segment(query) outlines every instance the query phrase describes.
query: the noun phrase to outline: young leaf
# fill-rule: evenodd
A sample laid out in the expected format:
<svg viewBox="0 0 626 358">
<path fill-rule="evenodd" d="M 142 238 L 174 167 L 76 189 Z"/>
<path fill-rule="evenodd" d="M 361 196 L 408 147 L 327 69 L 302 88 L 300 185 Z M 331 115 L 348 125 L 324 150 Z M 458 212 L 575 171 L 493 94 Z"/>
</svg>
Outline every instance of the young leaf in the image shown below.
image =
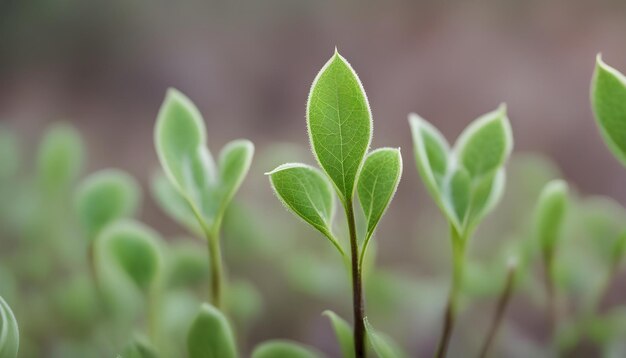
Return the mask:
<svg viewBox="0 0 626 358">
<path fill-rule="evenodd" d="M 100 270 L 112 269 L 107 265 L 114 265 L 122 272 L 143 292 L 147 292 L 155 282 L 160 272 L 161 266 L 160 239 L 156 233 L 141 223 L 130 220 L 120 220 L 110 225 L 98 236 L 96 245 L 98 264 Z"/>
<path fill-rule="evenodd" d="M 254 152 L 254 144 L 247 140 L 234 140 L 227 144 L 222 150 L 219 157 L 219 166 L 221 201 L 221 206 L 222 214 L 225 209 L 240 186 L 248 171 L 251 163 Z"/>
<path fill-rule="evenodd" d="M 175 89 L 170 89 L 160 110 L 155 128 L 155 146 L 160 161 L 166 175 L 179 192 L 189 203 L 197 217 L 207 227 L 213 224 L 214 216 L 218 206 L 211 188 L 215 187 L 217 179 L 215 166 L 212 156 L 206 146 L 206 131 L 202 117 L 196 106 L 184 95 Z M 210 205 L 211 209 L 207 212 L 203 209 L 203 205 Z"/>
<path fill-rule="evenodd" d="M 355 355 L 354 350 L 354 340 L 353 333 L 352 329 L 348 323 L 339 316 L 332 311 L 327 310 L 322 314 L 329 318 L 333 327 L 335 334 L 340 345 L 341 350 L 343 358 L 354 358 Z"/>
<path fill-rule="evenodd" d="M 151 191 L 156 201 L 163 210 L 176 221 L 192 233 L 198 236 L 202 236 L 203 232 L 201 227 L 189 203 L 171 183 L 165 175 L 160 172 L 153 176 L 151 183 Z"/>
<path fill-rule="evenodd" d="M 19 345 L 19 331 L 16 319 L 6 301 L 0 296 L 0 357 L 5 358 L 13 358 L 17 357 Z"/>
<path fill-rule="evenodd" d="M 414 145 L 414 154 L 416 159 L 418 170 L 430 193 L 438 203 L 440 200 L 440 189 L 448 169 L 448 158 L 450 151 L 449 145 L 441 133 L 431 124 L 413 112 L 409 115 L 409 119 Z"/>
<path fill-rule="evenodd" d="M 283 340 L 271 340 L 263 343 L 256 347 L 253 352 L 251 357 L 254 358 L 315 358 L 322 357 L 322 355 L 312 349 L 291 341 Z"/>
<path fill-rule="evenodd" d="M 340 199 L 344 202 L 353 196 L 355 180 L 371 141 L 372 127 L 371 113 L 365 93 L 358 77 L 347 61 L 337 51 L 319 72 L 312 85 L 307 104 L 307 126 L 314 155 L 337 189 Z"/>
<path fill-rule="evenodd" d="M 272 187 L 284 205 L 326 236 L 337 249 L 343 254 L 343 250 L 332 234 L 331 226 L 332 218 L 334 214 L 334 202 L 332 194 L 332 189 L 327 179 L 319 170 L 307 165 L 296 163 L 291 163 L 282 165 L 268 173 Z"/>
<path fill-rule="evenodd" d="M 513 142 L 509 120 L 506 115 L 506 109 L 505 105 L 501 105 L 498 109 L 482 116 L 470 124 L 463 132 L 457 141 L 455 148 L 455 152 L 460 162 L 467 170 L 472 178 L 476 178 L 488 174 L 492 174 L 502 166 L 508 157 L 512 149 Z"/>
<path fill-rule="evenodd" d="M 603 62 L 601 55 L 599 54 L 596 60 L 596 65 L 591 87 L 591 101 L 594 114 L 602 135 L 609 148 L 620 161 L 626 166 L 626 77 L 620 72 Z"/>
<path fill-rule="evenodd" d="M 167 283 L 169 287 L 176 288 L 197 285 L 205 283 L 209 274 L 209 266 L 206 255 L 205 249 L 201 246 L 194 242 L 185 240 L 181 240 L 169 245 L 167 260 L 168 264 L 167 275 Z"/>
<path fill-rule="evenodd" d="M 123 358 L 157 358 L 158 356 L 156 349 L 152 346 L 148 340 L 140 336 L 135 336 L 132 340 L 126 347 L 123 352 L 121 356 Z"/>
<path fill-rule="evenodd" d="M 370 239 L 380 219 L 387 208 L 397 188 L 402 172 L 402 159 L 399 149 L 386 148 L 382 148 L 371 152 L 367 156 L 359 176 L 357 187 L 358 196 L 366 218 L 367 224 L 366 235 L 361 254 L 362 258 L 368 245 Z"/>
<path fill-rule="evenodd" d="M 83 144 L 80 136 L 74 128 L 66 124 L 54 124 L 47 132 L 43 139 L 39 149 L 37 161 L 38 171 L 38 178 L 43 188 L 49 192 L 54 192 L 66 188 L 78 177 L 83 165 Z"/>
<path fill-rule="evenodd" d="M 76 201 L 77 213 L 90 238 L 94 238 L 97 233 L 108 224 L 119 218 L 128 217 L 132 216 L 136 211 L 140 198 L 140 187 L 134 178 L 124 172 L 113 169 L 99 171 L 89 176 L 82 182 L 77 190 Z"/>
<path fill-rule="evenodd" d="M 206 303 L 200 307 L 200 311 L 191 326 L 188 336 L 187 345 L 189 358 L 234 358 L 238 357 L 233 333 L 230 325 L 225 316 L 217 309 Z"/>
<path fill-rule="evenodd" d="M 492 210 L 499 201 L 504 190 L 505 180 L 505 174 L 504 169 L 500 169 L 493 175 L 487 176 L 476 180 L 474 183 L 469 214 L 468 212 L 467 226 L 466 230 L 472 230 L 484 216 Z"/>
<path fill-rule="evenodd" d="M 396 344 L 392 342 L 390 338 L 383 335 L 379 333 L 372 327 L 367 318 L 364 319 L 368 340 L 374 351 L 379 358 L 398 358 L 406 356 L 396 345 Z"/>
<path fill-rule="evenodd" d="M 465 223 L 466 217 L 470 206 L 471 196 L 471 179 L 467 170 L 462 167 L 458 167 L 453 173 L 450 179 L 449 185 L 448 196 L 453 211 L 455 215 L 456 222 L 453 221 L 456 225 L 459 231 Z"/>
<path fill-rule="evenodd" d="M 553 180 L 546 185 L 540 195 L 537 206 L 536 211 L 535 228 L 537 236 L 544 252 L 553 252 L 560 234 L 563 224 L 567 207 L 567 194 L 568 188 L 567 183 L 561 180 Z"/>
</svg>

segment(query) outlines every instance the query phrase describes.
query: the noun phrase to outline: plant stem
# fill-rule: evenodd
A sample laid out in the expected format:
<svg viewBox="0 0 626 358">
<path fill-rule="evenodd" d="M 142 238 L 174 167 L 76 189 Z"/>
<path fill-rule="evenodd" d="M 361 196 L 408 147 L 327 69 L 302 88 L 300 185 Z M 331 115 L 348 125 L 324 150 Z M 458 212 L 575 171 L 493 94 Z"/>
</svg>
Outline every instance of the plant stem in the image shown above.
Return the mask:
<svg viewBox="0 0 626 358">
<path fill-rule="evenodd" d="M 363 358 L 366 356 L 365 349 L 365 336 L 364 313 L 361 272 L 359 265 L 359 257 L 357 236 L 352 198 L 346 200 L 345 208 L 348 224 L 350 240 L 351 258 L 351 268 L 352 280 L 353 298 L 354 342 L 355 358 Z"/>
<path fill-rule="evenodd" d="M 556 298 L 556 292 L 554 280 L 553 275 L 553 253 L 550 249 L 544 253 L 544 264 L 545 284 L 548 303 L 549 329 L 549 334 L 552 339 L 555 338 L 558 319 L 557 305 Z"/>
<path fill-rule="evenodd" d="M 504 289 L 501 293 L 494 316 L 489 329 L 488 334 L 480 353 L 479 357 L 483 358 L 487 357 L 489 349 L 496 336 L 499 327 L 502 320 L 513 290 L 515 274 L 517 266 L 514 264 L 509 265 Z"/>
<path fill-rule="evenodd" d="M 149 337 L 151 342 L 154 346 L 158 346 L 160 344 L 159 329 L 158 314 L 159 316 L 159 298 L 158 289 L 155 287 L 150 287 L 146 293 L 147 305 L 147 329 Z"/>
<path fill-rule="evenodd" d="M 212 235 L 208 235 L 207 239 L 208 241 L 208 251 L 210 259 L 211 271 L 211 291 L 210 293 L 212 302 L 215 307 L 221 310 L 222 308 L 223 269 L 219 230 L 218 228 Z"/>
<path fill-rule="evenodd" d="M 452 281 L 444 316 L 444 323 L 441 336 L 435 356 L 438 358 L 446 357 L 449 344 L 453 329 L 455 324 L 456 318 L 459 294 L 461 288 L 464 262 L 464 253 L 465 239 L 461 237 L 455 228 L 451 224 L 451 238 L 453 253 L 453 262 Z"/>
</svg>

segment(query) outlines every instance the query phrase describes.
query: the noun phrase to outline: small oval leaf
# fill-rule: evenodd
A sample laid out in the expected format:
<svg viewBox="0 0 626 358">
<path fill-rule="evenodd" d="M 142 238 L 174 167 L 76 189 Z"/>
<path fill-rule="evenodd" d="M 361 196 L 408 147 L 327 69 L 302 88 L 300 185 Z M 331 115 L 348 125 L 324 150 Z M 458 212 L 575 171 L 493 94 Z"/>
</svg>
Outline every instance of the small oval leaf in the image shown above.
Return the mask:
<svg viewBox="0 0 626 358">
<path fill-rule="evenodd" d="M 409 117 L 414 147 L 414 153 L 420 175 L 431 195 L 438 201 L 440 200 L 440 189 L 449 166 L 448 159 L 450 152 L 449 144 L 441 133 L 431 124 L 416 114 L 412 113 Z"/>
<path fill-rule="evenodd" d="M 609 148 L 620 161 L 626 166 L 626 77 L 621 73 L 608 65 L 602 60 L 601 55 L 597 56 L 595 71 L 592 79 L 591 94 L 591 101 L 594 114 L 602 135 Z"/>
<path fill-rule="evenodd" d="M 334 214 L 334 201 L 330 184 L 324 175 L 318 170 L 308 165 L 296 163 L 288 163 L 280 166 L 268 174 L 270 178 L 271 185 L 279 198 L 284 205 L 326 236 L 337 249 L 343 254 L 343 250 L 332 234 L 331 227 L 332 218 Z"/>
<path fill-rule="evenodd" d="M 16 319 L 11 309 L 4 299 L 0 295 L 0 357 L 5 358 L 13 358 L 17 357 L 19 346 L 19 331 Z"/>
<path fill-rule="evenodd" d="M 463 132 L 460 136 L 455 146 L 455 152 L 458 157 L 459 161 L 467 170 L 472 178 L 476 178 L 484 175 L 493 173 L 503 166 L 512 149 L 513 143 L 510 124 L 506 114 L 506 107 L 502 105 L 496 110 L 486 114 L 473 121 Z"/>
<path fill-rule="evenodd" d="M 329 318 L 333 327 L 334 332 L 340 346 L 343 358 L 355 358 L 354 345 L 354 338 L 352 329 L 348 323 L 343 319 L 332 311 L 327 310 L 322 314 Z"/>
<path fill-rule="evenodd" d="M 372 327 L 367 318 L 364 318 L 365 325 L 368 341 L 374 350 L 374 351 L 379 358 L 400 358 L 406 356 L 400 349 L 391 339 L 391 338 L 379 333 Z"/>
<path fill-rule="evenodd" d="M 238 357 L 234 337 L 231 326 L 225 316 L 217 309 L 209 304 L 205 303 L 200 307 L 200 311 L 191 325 L 188 337 L 187 343 L 189 358 L 234 358 Z"/>
<path fill-rule="evenodd" d="M 77 189 L 76 198 L 77 213 L 90 238 L 94 238 L 102 228 L 117 219 L 134 215 L 140 200 L 140 187 L 134 178 L 122 171 L 114 169 L 110 169 L 97 172 L 91 175 L 84 180 Z"/>
<path fill-rule="evenodd" d="M 145 337 L 139 336 L 135 336 L 132 340 L 126 347 L 121 355 L 122 358 L 155 358 L 159 357 L 156 350 L 152 345 Z"/>
<path fill-rule="evenodd" d="M 153 197 L 164 212 L 192 233 L 198 236 L 202 236 L 203 232 L 201 227 L 189 203 L 172 184 L 166 176 L 162 172 L 153 176 L 151 183 L 151 189 Z"/>
<path fill-rule="evenodd" d="M 83 167 L 84 155 L 83 143 L 79 134 L 74 128 L 67 124 L 62 123 L 52 125 L 45 135 L 40 145 L 37 159 L 38 173 L 38 178 L 42 187 L 49 192 L 54 192 L 66 189 L 75 181 Z"/>
<path fill-rule="evenodd" d="M 358 77 L 350 65 L 340 54 L 336 52 L 319 72 L 312 85 L 307 104 L 307 124 L 310 140 L 314 154 L 323 170 L 327 173 L 337 190 L 341 200 L 345 202 L 347 198 L 352 198 L 354 190 L 356 177 L 369 147 L 372 133 L 372 121 L 369 105 L 364 90 Z"/>
<path fill-rule="evenodd" d="M 120 220 L 107 227 L 98 237 L 96 243 L 98 266 L 102 273 L 113 268 L 108 265 L 115 265 L 119 271 L 123 272 L 142 292 L 147 292 L 155 282 L 160 274 L 161 266 L 160 239 L 157 233 L 141 223 L 131 220 Z"/>
<path fill-rule="evenodd" d="M 295 342 L 284 340 L 271 340 L 273 341 L 268 341 L 261 344 L 255 348 L 252 354 L 252 358 L 318 358 L 323 356 L 311 348 L 302 345 Z"/>
<path fill-rule="evenodd" d="M 254 146 L 252 142 L 242 139 L 232 141 L 225 145 L 220 154 L 218 163 L 220 180 L 219 184 L 220 196 L 220 214 L 222 215 L 236 192 L 239 188 L 249 170 L 254 152 Z"/>
<path fill-rule="evenodd" d="M 567 207 L 567 194 L 568 188 L 567 183 L 562 180 L 554 180 L 546 184 L 540 195 L 535 212 L 536 213 L 535 224 L 535 231 L 544 253 L 550 253 L 554 252 L 555 247 L 561 233 Z"/>
</svg>

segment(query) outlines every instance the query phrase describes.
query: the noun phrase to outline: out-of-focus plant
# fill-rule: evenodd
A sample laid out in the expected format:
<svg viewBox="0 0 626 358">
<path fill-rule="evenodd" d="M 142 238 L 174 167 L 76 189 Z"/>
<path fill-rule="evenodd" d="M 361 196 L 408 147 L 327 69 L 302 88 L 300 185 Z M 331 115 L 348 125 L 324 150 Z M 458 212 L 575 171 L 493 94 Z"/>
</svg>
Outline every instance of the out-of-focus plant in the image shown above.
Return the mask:
<svg viewBox="0 0 626 358">
<path fill-rule="evenodd" d="M 466 247 L 477 226 L 486 214 L 494 208 L 501 196 L 504 186 L 505 176 L 503 167 L 512 150 L 513 142 L 509 121 L 506 115 L 506 109 L 503 104 L 497 110 L 484 115 L 476 120 L 465 129 L 452 150 L 441 133 L 432 125 L 417 115 L 412 113 L 409 117 L 413 137 L 414 149 L 418 170 L 429 192 L 440 208 L 449 223 L 452 248 L 452 282 L 445 314 L 443 329 L 436 356 L 442 357 L 446 355 L 453 328 L 455 324 L 458 308 L 459 295 L 462 285 Z"/>
<path fill-rule="evenodd" d="M 9 306 L 4 299 L 0 296 L 0 357 L 5 358 L 13 358 L 17 357 L 19 346 L 19 331 L 17 322 L 14 315 Z"/>
<path fill-rule="evenodd" d="M 338 251 L 344 260 L 349 261 L 352 282 L 353 304 L 353 325 L 352 336 L 348 337 L 345 329 L 336 329 L 345 356 L 365 357 L 366 321 L 363 299 L 362 270 L 363 262 L 369 242 L 398 185 L 402 170 L 402 161 L 399 149 L 381 148 L 368 153 L 372 135 L 372 118 L 368 102 L 359 78 L 346 60 L 336 51 L 317 76 L 312 85 L 307 104 L 307 127 L 313 153 L 322 170 L 301 163 L 291 163 L 282 165 L 268 173 L 272 187 L 284 205 L 324 235 Z M 333 191 L 337 194 L 345 212 L 349 235 L 349 255 L 332 231 L 335 202 Z M 365 236 L 360 246 L 357 236 L 354 207 L 355 190 L 365 215 L 366 225 Z M 353 350 L 349 354 L 346 346 L 348 341 L 352 341 Z M 331 321 L 335 324 L 341 320 L 336 317 Z"/>
</svg>

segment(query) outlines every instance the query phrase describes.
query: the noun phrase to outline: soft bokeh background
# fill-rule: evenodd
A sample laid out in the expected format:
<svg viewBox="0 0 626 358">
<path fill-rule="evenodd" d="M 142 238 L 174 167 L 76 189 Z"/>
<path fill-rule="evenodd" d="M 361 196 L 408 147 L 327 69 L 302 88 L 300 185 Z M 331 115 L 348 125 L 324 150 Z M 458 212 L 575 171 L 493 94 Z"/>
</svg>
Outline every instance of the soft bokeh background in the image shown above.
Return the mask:
<svg viewBox="0 0 626 358">
<path fill-rule="evenodd" d="M 443 223 L 418 178 L 413 161 L 407 113 L 415 111 L 438 126 L 449 139 L 455 138 L 471 120 L 506 101 L 514 133 L 516 152 L 533 152 L 552 159 L 555 169 L 541 159 L 521 158 L 511 171 L 505 206 L 513 207 L 524 199 L 530 209 L 543 180 L 532 177 L 564 177 L 583 195 L 609 195 L 626 204 L 626 172 L 603 145 L 591 115 L 588 91 L 596 53 L 601 52 L 608 63 L 626 70 L 626 3 L 617 0 L 493 1 L 242 1 L 151 1 L 7 0 L 0 2 L 0 123 L 18 134 L 27 164 L 49 124 L 61 120 L 73 124 L 84 138 L 87 153 L 86 172 L 111 167 L 124 169 L 140 180 L 145 192 L 140 218 L 167 237 L 181 236 L 185 232 L 159 209 L 149 195 L 149 182 L 158 164 L 152 141 L 155 117 L 167 87 L 174 86 L 188 95 L 200 108 L 207 124 L 210 146 L 214 152 L 229 140 L 243 136 L 255 142 L 258 156 L 237 200 L 247 213 L 230 219 L 234 234 L 225 249 L 232 276 L 250 280 L 264 298 L 263 308 L 245 336 L 245 347 L 270 338 L 291 338 L 316 346 L 331 355 L 338 352 L 322 310 L 332 308 L 349 318 L 347 281 L 338 283 L 336 292 L 327 282 L 337 279 L 326 265 L 316 264 L 316 260 L 334 261 L 320 237 L 283 211 L 262 174 L 284 161 L 302 160 L 314 164 L 307 150 L 304 114 L 306 98 L 312 79 L 336 46 L 357 70 L 366 89 L 374 118 L 374 146 L 400 146 L 404 152 L 405 170 L 399 190 L 378 232 L 377 265 L 398 279 L 422 285 L 410 288 L 396 281 L 397 289 L 381 289 L 382 304 L 373 303 L 370 314 L 413 355 L 430 353 L 437 337 L 442 298 L 446 289 L 448 246 Z M 513 210 L 495 214 L 484 228 L 486 239 L 478 238 L 470 255 L 487 257 L 508 238 L 527 228 L 526 214 Z M 541 346 L 543 325 L 540 303 L 533 306 L 523 300 L 512 307 L 512 320 L 519 340 Z M 421 311 L 425 319 L 407 319 L 401 310 L 384 311 L 386 293 L 434 298 L 435 303 Z M 468 314 L 460 319 L 459 337 L 477 321 L 483 327 L 493 301 L 484 301 L 484 316 Z M 318 290 L 296 279 L 289 281 L 281 271 L 297 271 L 296 267 L 322 281 Z M 237 236 L 262 255 L 238 256 Z M 324 252 L 308 255 L 310 266 L 295 258 L 307 246 Z M 456 343 L 460 347 L 475 347 L 481 336 Z M 626 298 L 616 289 L 610 296 L 617 302 Z M 263 249 L 260 240 L 274 249 Z M 325 290 L 329 295 L 309 294 Z"/>
</svg>

